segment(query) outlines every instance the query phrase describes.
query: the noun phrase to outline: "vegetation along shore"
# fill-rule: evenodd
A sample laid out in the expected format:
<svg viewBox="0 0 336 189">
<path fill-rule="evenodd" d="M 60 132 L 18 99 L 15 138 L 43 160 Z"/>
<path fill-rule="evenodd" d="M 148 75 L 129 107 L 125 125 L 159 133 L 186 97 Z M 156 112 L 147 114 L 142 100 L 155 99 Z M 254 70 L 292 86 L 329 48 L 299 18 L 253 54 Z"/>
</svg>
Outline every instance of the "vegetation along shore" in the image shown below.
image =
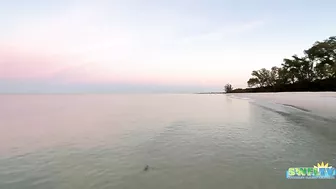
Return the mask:
<svg viewBox="0 0 336 189">
<path fill-rule="evenodd" d="M 285 58 L 280 67 L 274 66 L 269 70 L 265 68 L 252 71 L 252 77 L 247 82 L 248 88 L 244 89 L 238 88 L 234 90 L 231 84 L 227 84 L 224 89 L 228 93 L 262 92 L 282 92 L 315 91 L 336 91 L 336 36 L 332 36 L 325 40 L 315 42 L 311 48 L 303 51 L 304 55 L 301 57 L 294 55 L 290 58 Z"/>
</svg>

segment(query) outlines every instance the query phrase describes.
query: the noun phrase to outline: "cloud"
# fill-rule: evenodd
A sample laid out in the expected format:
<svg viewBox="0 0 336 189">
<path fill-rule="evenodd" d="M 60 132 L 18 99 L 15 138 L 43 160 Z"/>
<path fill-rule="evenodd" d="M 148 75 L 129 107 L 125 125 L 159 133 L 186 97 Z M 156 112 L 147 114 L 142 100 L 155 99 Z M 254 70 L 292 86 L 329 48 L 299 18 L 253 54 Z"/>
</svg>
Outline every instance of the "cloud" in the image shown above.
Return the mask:
<svg viewBox="0 0 336 189">
<path fill-rule="evenodd" d="M 103 7 L 99 5 L 87 4 L 78 4 L 74 6 L 69 6 L 55 14 L 47 14 L 43 16 L 26 20 L 22 23 L 18 23 L 11 33 L 10 37 L 4 40 L 2 48 L 11 47 L 11 52 L 0 50 L 1 66 L 0 77 L 17 79 L 38 78 L 42 80 L 64 83 L 89 83 L 93 84 L 106 83 L 130 83 L 142 85 L 146 84 L 177 85 L 222 85 L 238 68 L 234 65 L 243 59 L 237 59 L 241 51 L 236 49 L 222 51 L 226 44 L 222 42 L 232 37 L 246 34 L 262 27 L 266 23 L 261 20 L 252 21 L 244 23 L 220 23 L 210 22 L 211 18 L 194 15 L 191 16 L 183 13 L 165 9 L 151 9 L 147 12 L 120 6 L 112 6 L 108 2 L 109 6 Z M 218 45 L 211 48 L 202 44 Z M 227 62 L 230 62 L 231 66 L 227 66 Z"/>
<path fill-rule="evenodd" d="M 5 49 L 1 48 L 0 51 L 0 78 L 46 78 L 52 73 L 62 68 L 66 62 L 72 60 L 68 56 L 67 58 L 60 56 L 43 54 L 37 53 L 27 52 L 22 50 L 16 49 L 8 49 L 10 48 Z M 65 63 L 60 65 L 60 62 Z"/>
</svg>

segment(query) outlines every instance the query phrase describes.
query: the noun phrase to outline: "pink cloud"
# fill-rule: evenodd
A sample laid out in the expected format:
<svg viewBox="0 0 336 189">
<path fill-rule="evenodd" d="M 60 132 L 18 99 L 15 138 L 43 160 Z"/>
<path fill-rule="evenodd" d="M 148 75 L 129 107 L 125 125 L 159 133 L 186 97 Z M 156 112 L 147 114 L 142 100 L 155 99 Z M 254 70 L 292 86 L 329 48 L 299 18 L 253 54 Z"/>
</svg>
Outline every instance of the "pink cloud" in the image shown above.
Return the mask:
<svg viewBox="0 0 336 189">
<path fill-rule="evenodd" d="M 113 60 L 107 62 L 93 61 L 88 62 L 85 58 L 80 58 L 72 56 L 58 55 L 53 55 L 49 53 L 39 52 L 39 53 L 28 50 L 24 50 L 17 48 L 6 48 L 2 47 L 0 50 L 0 79 L 7 79 L 20 80 L 24 79 L 45 80 L 50 80 L 65 83 L 80 83 L 87 84 L 118 83 L 168 85 L 186 85 L 190 84 L 201 85 L 214 85 L 223 83 L 222 78 L 218 78 L 214 76 L 210 77 L 201 76 L 196 73 L 174 70 L 169 70 L 161 68 L 143 67 L 140 64 L 120 62 Z"/>
<path fill-rule="evenodd" d="M 37 78 L 44 79 L 50 77 L 54 73 L 66 67 L 68 62 L 72 60 L 71 57 L 67 57 L 58 55 L 53 55 L 41 52 L 42 53 L 28 52 L 30 51 L 11 47 L 0 47 L 0 78 L 5 79 L 28 79 Z"/>
</svg>

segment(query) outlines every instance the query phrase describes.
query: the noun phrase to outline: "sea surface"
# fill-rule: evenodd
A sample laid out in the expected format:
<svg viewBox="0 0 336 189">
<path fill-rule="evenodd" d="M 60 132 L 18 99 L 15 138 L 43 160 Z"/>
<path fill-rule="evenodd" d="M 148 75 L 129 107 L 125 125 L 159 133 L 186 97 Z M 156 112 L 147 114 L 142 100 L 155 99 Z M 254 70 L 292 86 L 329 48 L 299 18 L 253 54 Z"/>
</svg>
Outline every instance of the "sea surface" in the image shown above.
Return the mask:
<svg viewBox="0 0 336 189">
<path fill-rule="evenodd" d="M 0 189 L 175 189 L 215 189 L 220 188 L 251 189 L 336 188 L 336 180 L 286 180 L 286 170 L 290 167 L 311 167 L 322 161 L 327 162 L 332 166 L 336 167 L 336 119 L 323 116 L 302 108 L 271 102 L 266 99 L 254 99 L 231 95 L 163 94 L 147 95 L 143 94 L 123 95 L 113 95 L 75 94 L 73 95 L 0 95 Z M 336 107 L 331 107 L 330 114 L 336 113 Z M 336 99 L 328 98 L 329 104 L 334 103 Z M 284 93 L 289 100 L 292 95 Z M 143 169 L 148 165 L 148 170 Z"/>
</svg>

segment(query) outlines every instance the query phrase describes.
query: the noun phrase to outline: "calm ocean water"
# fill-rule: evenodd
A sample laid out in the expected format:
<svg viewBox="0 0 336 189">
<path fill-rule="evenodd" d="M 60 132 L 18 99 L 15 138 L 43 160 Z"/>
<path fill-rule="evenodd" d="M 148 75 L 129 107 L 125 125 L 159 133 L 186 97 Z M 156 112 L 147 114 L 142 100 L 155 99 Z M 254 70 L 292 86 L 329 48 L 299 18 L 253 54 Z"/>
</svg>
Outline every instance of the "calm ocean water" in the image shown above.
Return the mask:
<svg viewBox="0 0 336 189">
<path fill-rule="evenodd" d="M 0 95 L 0 189 L 137 189 L 141 188 L 152 189 L 178 188 L 183 189 L 226 188 L 245 189 L 325 188 L 323 187 L 336 188 L 336 180 L 286 180 L 285 173 L 289 167 L 310 167 L 323 160 L 336 167 L 336 121 L 313 115 L 301 110 L 286 106 L 277 106 L 253 103 L 245 99 L 234 98 L 226 95 Z M 148 171 L 143 171 L 146 165 L 150 166 Z"/>
</svg>

